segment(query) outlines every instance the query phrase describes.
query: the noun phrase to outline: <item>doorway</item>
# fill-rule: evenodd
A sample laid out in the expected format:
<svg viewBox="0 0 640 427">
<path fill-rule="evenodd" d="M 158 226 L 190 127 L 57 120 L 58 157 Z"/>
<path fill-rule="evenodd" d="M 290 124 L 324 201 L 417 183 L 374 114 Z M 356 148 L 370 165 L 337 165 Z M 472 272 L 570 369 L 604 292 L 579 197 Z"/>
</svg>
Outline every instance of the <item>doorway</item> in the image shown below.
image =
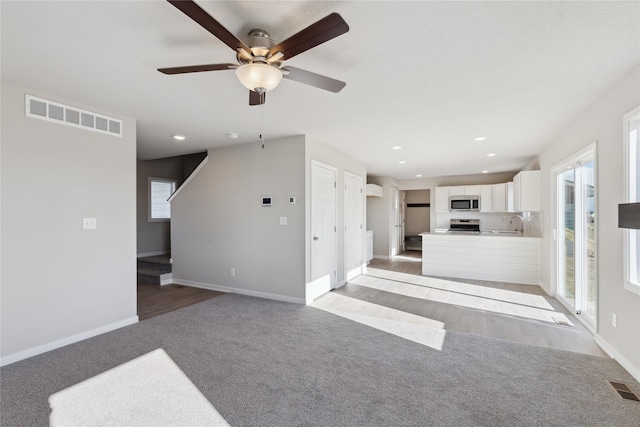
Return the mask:
<svg viewBox="0 0 640 427">
<path fill-rule="evenodd" d="M 596 237 L 596 176 L 595 143 L 554 168 L 557 198 L 556 202 L 557 278 L 558 299 L 578 316 L 576 317 L 595 333 L 597 307 Z"/>
<path fill-rule="evenodd" d="M 404 251 L 404 234 L 403 230 L 404 214 L 404 199 L 403 201 L 404 193 L 395 188 L 391 188 L 391 201 L 390 224 L 390 256 L 393 257 Z"/>
</svg>

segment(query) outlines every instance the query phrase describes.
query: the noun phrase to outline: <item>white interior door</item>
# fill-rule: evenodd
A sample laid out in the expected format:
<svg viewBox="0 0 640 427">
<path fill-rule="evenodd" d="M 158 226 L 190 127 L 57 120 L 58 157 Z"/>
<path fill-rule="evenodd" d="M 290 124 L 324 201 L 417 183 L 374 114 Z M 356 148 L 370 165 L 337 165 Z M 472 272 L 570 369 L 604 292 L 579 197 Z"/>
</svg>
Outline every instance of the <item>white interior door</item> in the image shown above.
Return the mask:
<svg viewBox="0 0 640 427">
<path fill-rule="evenodd" d="M 363 178 L 345 171 L 344 176 L 345 181 L 344 212 L 344 239 L 345 255 L 344 259 L 345 271 L 345 278 L 348 280 L 362 273 L 362 267 L 364 263 L 363 246 L 364 237 L 363 212 Z"/>
<path fill-rule="evenodd" d="M 337 243 L 336 182 L 337 172 L 334 167 L 313 161 L 311 179 L 311 280 L 316 282 L 320 293 L 336 286 L 337 276 Z"/>
<path fill-rule="evenodd" d="M 390 256 L 392 257 L 398 255 L 399 251 L 399 237 L 401 233 L 399 228 L 400 226 L 398 219 L 399 219 L 399 193 L 397 189 L 391 187 L 391 193 L 390 191 L 391 199 L 390 226 Z"/>
</svg>

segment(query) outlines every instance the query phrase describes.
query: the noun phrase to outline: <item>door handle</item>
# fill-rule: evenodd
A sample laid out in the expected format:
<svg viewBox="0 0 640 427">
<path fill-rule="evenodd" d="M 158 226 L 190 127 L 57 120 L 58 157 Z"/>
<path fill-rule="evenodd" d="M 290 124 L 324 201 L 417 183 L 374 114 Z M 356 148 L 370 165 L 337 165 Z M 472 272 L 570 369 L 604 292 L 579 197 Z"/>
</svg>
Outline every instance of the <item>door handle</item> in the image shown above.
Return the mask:
<svg viewBox="0 0 640 427">
<path fill-rule="evenodd" d="M 315 241 L 319 240 L 319 237 L 317 236 L 313 236 L 313 240 Z"/>
</svg>

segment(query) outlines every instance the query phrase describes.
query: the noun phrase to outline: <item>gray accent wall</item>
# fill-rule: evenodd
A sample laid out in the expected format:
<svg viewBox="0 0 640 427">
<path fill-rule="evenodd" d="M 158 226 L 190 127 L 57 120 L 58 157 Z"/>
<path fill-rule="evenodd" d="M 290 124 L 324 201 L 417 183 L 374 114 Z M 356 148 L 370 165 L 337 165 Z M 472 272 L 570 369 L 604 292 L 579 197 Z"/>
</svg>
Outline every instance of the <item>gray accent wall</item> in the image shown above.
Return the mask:
<svg viewBox="0 0 640 427">
<path fill-rule="evenodd" d="M 306 284 L 310 279 L 310 187 L 311 159 L 337 167 L 338 251 L 337 283 L 344 283 L 344 190 L 344 170 L 366 178 L 366 170 L 364 165 L 323 144 L 303 136 L 296 136 L 267 142 L 263 150 L 258 143 L 252 143 L 209 150 L 207 163 L 181 191 L 172 202 L 172 227 L 171 232 L 174 282 L 298 303 L 306 303 Z M 273 207 L 261 207 L 262 196 L 273 196 Z M 287 217 L 287 225 L 280 225 L 280 217 Z M 290 204 L 288 199 L 291 195 L 296 198 L 296 204 Z M 363 225 L 366 218 L 363 205 Z M 363 234 L 363 260 L 365 247 Z M 235 275 L 230 274 L 233 267 Z"/>
<path fill-rule="evenodd" d="M 175 282 L 297 302 L 304 301 L 305 259 L 305 208 L 304 204 L 305 180 L 305 140 L 303 135 L 274 141 L 268 141 L 263 150 L 257 142 L 208 150 L 208 162 L 181 191 L 172 202 L 172 241 L 173 275 Z M 273 196 L 273 206 L 264 208 L 261 204 L 261 196 Z M 288 204 L 288 196 L 296 196 L 298 203 Z M 287 226 L 280 225 L 279 217 L 287 217 Z M 235 268 L 235 276 L 231 276 L 231 268 Z"/>
<path fill-rule="evenodd" d="M 99 112 L 95 106 L 86 106 L 76 102 L 25 88 L 3 81 L 1 97 L 1 201 L 1 357 L 5 364 L 137 321 L 136 306 L 136 224 L 135 220 L 136 138 L 136 121 L 107 112 L 101 113 L 123 119 L 124 134 L 122 138 L 25 117 L 25 93 Z M 83 218 L 97 218 L 97 230 L 83 230 Z"/>
</svg>

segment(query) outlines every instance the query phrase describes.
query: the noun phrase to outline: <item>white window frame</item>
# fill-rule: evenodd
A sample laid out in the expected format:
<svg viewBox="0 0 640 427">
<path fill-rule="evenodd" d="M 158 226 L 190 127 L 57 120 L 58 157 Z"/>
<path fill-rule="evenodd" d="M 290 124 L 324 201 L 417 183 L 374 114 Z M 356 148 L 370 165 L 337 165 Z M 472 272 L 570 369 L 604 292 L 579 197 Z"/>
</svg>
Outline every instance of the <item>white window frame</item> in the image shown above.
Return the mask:
<svg viewBox="0 0 640 427">
<path fill-rule="evenodd" d="M 173 185 L 172 193 L 167 199 L 169 199 L 172 194 L 176 191 L 177 184 L 177 180 L 169 179 L 165 178 L 149 177 L 148 180 L 148 222 L 169 222 L 171 219 L 171 213 L 169 218 L 156 218 L 152 216 L 152 190 L 151 192 L 152 183 L 155 182 L 169 183 Z"/>
<path fill-rule="evenodd" d="M 635 187 L 638 174 L 640 174 L 640 164 L 637 164 L 637 153 L 640 148 L 640 129 L 638 129 L 639 134 L 635 142 L 635 147 L 630 140 L 630 134 L 632 130 L 631 124 L 632 120 L 637 119 L 640 114 L 640 105 L 624 116 L 623 122 L 624 128 L 624 145 L 623 149 L 624 177 L 624 203 L 639 202 L 637 195 L 640 190 Z M 633 267 L 637 272 L 638 255 L 636 250 L 637 244 L 633 247 L 634 239 L 639 238 L 640 230 L 636 230 L 624 229 L 624 250 L 623 254 L 624 266 L 624 288 L 640 296 L 640 277 L 633 277 L 638 275 L 632 272 Z M 631 236 L 633 232 L 636 236 Z"/>
</svg>

